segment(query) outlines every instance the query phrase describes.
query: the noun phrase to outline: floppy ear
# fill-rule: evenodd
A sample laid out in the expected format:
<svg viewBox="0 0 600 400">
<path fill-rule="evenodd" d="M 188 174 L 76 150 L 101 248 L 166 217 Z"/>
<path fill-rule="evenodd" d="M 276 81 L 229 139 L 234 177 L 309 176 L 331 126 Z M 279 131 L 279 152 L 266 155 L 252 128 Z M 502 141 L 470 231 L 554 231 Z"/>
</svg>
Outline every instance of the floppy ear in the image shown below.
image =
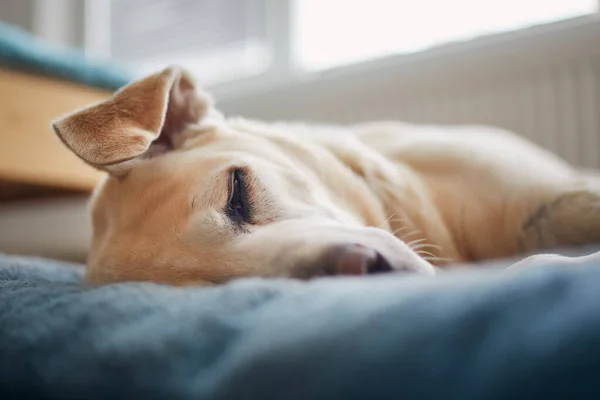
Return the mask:
<svg viewBox="0 0 600 400">
<path fill-rule="evenodd" d="M 116 176 L 124 175 L 135 163 L 144 157 L 174 148 L 176 136 L 190 124 L 197 123 L 206 115 L 211 105 L 207 96 L 198 94 L 193 79 L 184 71 L 176 67 L 172 67 L 132 83 L 122 88 L 107 100 L 76 111 L 61 118 L 52 124 L 53 129 L 63 142 L 78 156 L 90 165 Z"/>
</svg>

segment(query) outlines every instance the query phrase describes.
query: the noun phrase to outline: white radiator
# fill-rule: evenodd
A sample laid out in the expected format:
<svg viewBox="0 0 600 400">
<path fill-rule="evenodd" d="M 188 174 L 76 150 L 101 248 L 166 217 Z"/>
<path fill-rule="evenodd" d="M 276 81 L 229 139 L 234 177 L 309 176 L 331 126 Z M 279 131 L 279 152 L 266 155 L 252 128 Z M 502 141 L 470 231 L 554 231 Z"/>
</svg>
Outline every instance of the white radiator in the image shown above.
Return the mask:
<svg viewBox="0 0 600 400">
<path fill-rule="evenodd" d="M 389 116 L 416 122 L 428 123 L 432 122 L 449 124 L 476 123 L 495 125 L 512 130 L 540 144 L 577 165 L 600 168 L 600 60 L 597 56 L 546 65 L 527 71 L 516 71 L 512 74 L 439 87 L 425 87 L 411 94 L 395 95 L 387 90 L 379 101 L 382 108 L 387 110 Z M 361 115 L 369 118 L 366 108 Z M 384 117 L 383 113 L 378 112 L 377 117 Z"/>
<path fill-rule="evenodd" d="M 481 38 L 468 42 L 450 45 L 408 56 L 398 56 L 326 72 L 295 83 L 251 90 L 236 90 L 222 96 L 216 95 L 226 113 L 270 120 L 301 120 L 348 123 L 380 119 L 399 119 L 412 122 L 456 124 L 470 123 L 495 125 L 515 131 L 551 150 L 577 165 L 600 169 L 600 21 L 593 17 L 584 17 L 512 33 Z"/>
</svg>

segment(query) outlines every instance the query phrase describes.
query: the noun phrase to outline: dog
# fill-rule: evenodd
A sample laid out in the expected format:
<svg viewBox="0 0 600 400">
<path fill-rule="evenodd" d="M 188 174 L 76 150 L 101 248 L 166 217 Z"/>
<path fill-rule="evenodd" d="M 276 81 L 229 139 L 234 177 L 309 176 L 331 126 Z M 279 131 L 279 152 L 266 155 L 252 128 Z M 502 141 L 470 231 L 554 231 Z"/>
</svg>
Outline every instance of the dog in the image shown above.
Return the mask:
<svg viewBox="0 0 600 400">
<path fill-rule="evenodd" d="M 189 73 L 177 67 L 170 67 L 120 88 L 112 97 L 69 114 L 53 122 L 52 128 L 65 145 L 86 163 L 108 174 L 92 195 L 93 239 L 86 270 L 86 283 L 99 284 L 127 281 L 148 281 L 177 285 L 213 285 L 248 276 L 308 279 L 321 276 L 370 274 L 392 272 L 434 275 L 437 269 L 450 269 L 453 265 L 530 253 L 552 248 L 600 242 L 600 187 L 596 177 L 583 173 L 549 152 L 512 133 L 489 127 L 467 126 L 424 126 L 398 122 L 378 122 L 349 126 L 312 126 L 290 123 L 268 123 L 226 117 L 216 109 L 210 96 L 199 90 Z"/>
</svg>

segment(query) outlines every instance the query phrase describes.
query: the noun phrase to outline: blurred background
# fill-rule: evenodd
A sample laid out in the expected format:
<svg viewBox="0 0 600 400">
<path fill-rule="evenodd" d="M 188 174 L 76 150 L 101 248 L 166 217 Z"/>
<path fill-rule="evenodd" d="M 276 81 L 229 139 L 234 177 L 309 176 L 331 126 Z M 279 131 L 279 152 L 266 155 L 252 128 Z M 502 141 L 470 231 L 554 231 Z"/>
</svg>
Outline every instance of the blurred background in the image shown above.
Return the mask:
<svg viewBox="0 0 600 400">
<path fill-rule="evenodd" d="M 90 191 L 101 176 L 65 150 L 49 129 L 50 119 L 102 98 L 132 79 L 170 64 L 179 64 L 192 71 L 202 85 L 216 97 L 219 108 L 227 114 L 271 120 L 294 120 L 348 123 L 380 119 L 397 119 L 419 123 L 490 124 L 513 130 L 584 168 L 600 168 L 600 20 L 598 16 L 599 0 L 225 0 L 0 0 L 0 177 L 0 251 L 84 260 L 88 248 L 89 226 L 85 204 Z"/>
</svg>

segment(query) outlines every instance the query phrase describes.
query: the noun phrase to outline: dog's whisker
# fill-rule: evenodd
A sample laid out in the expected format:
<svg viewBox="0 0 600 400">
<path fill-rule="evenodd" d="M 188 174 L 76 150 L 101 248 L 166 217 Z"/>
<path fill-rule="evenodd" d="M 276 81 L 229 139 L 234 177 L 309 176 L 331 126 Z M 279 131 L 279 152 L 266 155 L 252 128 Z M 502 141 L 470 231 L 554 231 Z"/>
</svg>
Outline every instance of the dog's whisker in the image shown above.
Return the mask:
<svg viewBox="0 0 600 400">
<path fill-rule="evenodd" d="M 411 249 L 414 247 L 412 246 L 423 242 L 427 239 L 423 238 L 419 238 L 421 239 L 416 239 L 406 243 L 407 246 L 411 247 Z"/>
<path fill-rule="evenodd" d="M 392 232 L 393 235 L 397 235 L 399 233 L 408 229 L 410 228 L 407 227 L 401 227 L 397 229 L 396 229 L 393 231 Z"/>
<path fill-rule="evenodd" d="M 399 238 L 402 239 L 400 240 L 406 241 L 409 237 L 420 234 L 420 231 L 416 230 L 414 230 L 406 234 Z"/>
<path fill-rule="evenodd" d="M 439 246 L 434 244 L 425 243 L 421 243 L 411 247 L 413 248 L 411 249 L 415 250 L 424 248 L 428 248 L 437 250 L 441 250 L 443 249 Z"/>
<path fill-rule="evenodd" d="M 397 214 L 392 214 L 391 218 L 390 219 L 391 222 L 398 222 L 407 223 L 409 222 L 406 217 L 397 216 Z"/>
<path fill-rule="evenodd" d="M 382 228 L 387 223 L 392 222 L 396 214 L 394 213 L 388 217 L 377 227 Z"/>
</svg>

